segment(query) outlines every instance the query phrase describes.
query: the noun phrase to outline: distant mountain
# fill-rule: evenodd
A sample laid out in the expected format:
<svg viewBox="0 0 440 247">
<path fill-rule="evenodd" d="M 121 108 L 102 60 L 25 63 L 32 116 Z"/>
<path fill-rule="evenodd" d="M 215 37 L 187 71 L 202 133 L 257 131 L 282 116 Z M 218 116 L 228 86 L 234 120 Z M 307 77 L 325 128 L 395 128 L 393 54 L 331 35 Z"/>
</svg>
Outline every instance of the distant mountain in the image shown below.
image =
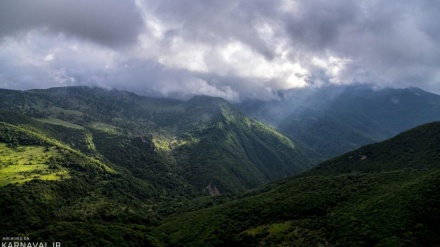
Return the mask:
<svg viewBox="0 0 440 247">
<path fill-rule="evenodd" d="M 438 224 L 440 217 L 440 150 L 440 123 L 436 122 L 417 127 L 386 141 L 366 146 L 325 162 L 298 176 L 270 184 L 241 198 L 231 200 L 226 198 L 219 204 L 196 210 L 165 219 L 156 231 L 168 246 L 438 246 L 440 242 L 440 228 Z"/>
<path fill-rule="evenodd" d="M 281 92 L 279 100 L 269 102 L 255 101 L 244 102 L 238 105 L 241 110 L 258 119 L 275 127 L 292 139 L 305 143 L 315 151 L 321 154 L 324 159 L 336 156 L 364 145 L 389 138 L 401 132 L 422 124 L 440 120 L 440 96 L 426 92 L 418 88 L 394 89 L 376 89 L 367 85 L 350 85 L 348 86 L 328 86 L 316 89 L 310 88 L 297 89 Z"/>
</svg>

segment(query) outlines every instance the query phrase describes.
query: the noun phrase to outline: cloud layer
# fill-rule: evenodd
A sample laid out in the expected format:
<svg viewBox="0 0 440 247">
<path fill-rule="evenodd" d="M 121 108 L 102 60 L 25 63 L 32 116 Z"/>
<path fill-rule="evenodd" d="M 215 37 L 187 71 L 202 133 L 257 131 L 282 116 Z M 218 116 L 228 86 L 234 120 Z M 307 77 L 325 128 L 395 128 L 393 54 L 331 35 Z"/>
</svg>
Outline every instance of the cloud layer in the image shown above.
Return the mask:
<svg viewBox="0 0 440 247">
<path fill-rule="evenodd" d="M 86 1 L 48 0 L 19 0 L 5 2 L 0 10 L 0 87 L 19 89 L 42 88 L 56 86 L 79 85 L 95 85 L 132 91 L 146 95 L 183 98 L 196 94 L 219 96 L 235 101 L 251 98 L 268 99 L 275 98 L 278 90 L 331 83 L 339 84 L 360 83 L 372 83 L 381 86 L 401 87 L 416 86 L 433 92 L 440 93 L 440 27 L 436 17 L 440 10 L 440 3 L 430 0 L 381 1 L 377 0 L 358 1 L 342 0 L 329 1 L 323 0 L 277 0 L 273 1 L 253 0 L 234 1 L 194 0 L 177 1 L 165 0 L 135 0 L 131 1 L 105 0 Z"/>
</svg>

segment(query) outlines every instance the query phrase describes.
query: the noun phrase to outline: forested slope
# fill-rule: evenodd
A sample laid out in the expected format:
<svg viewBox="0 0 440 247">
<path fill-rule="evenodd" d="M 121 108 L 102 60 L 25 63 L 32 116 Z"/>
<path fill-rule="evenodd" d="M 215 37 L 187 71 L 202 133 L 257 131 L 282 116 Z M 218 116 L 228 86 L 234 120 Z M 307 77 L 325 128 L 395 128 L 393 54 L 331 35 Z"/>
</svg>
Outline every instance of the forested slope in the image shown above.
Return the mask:
<svg viewBox="0 0 440 247">
<path fill-rule="evenodd" d="M 166 219 L 157 229 L 169 246 L 332 246 L 436 246 L 440 244 L 440 229 L 437 223 L 440 219 L 440 168 L 438 147 L 440 143 L 440 123 L 431 123 L 411 130 L 384 142 L 367 146 L 323 163 L 301 175 L 273 183 L 243 197 L 235 200 L 227 200 L 219 205 L 182 214 Z"/>
</svg>

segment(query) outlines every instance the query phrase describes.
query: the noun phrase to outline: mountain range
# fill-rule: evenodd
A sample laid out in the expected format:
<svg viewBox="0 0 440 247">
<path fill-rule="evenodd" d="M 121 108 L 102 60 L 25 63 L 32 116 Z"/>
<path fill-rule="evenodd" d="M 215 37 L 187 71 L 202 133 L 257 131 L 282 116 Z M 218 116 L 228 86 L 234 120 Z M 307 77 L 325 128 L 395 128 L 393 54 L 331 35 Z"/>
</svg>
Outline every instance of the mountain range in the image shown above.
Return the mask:
<svg viewBox="0 0 440 247">
<path fill-rule="evenodd" d="M 221 98 L 197 96 L 185 101 L 179 100 L 149 98 L 122 91 L 83 87 L 73 87 L 23 91 L 0 89 L 0 236 L 24 236 L 39 242 L 62 242 L 63 246 L 298 246 L 406 246 L 438 245 L 439 185 L 438 150 L 440 127 L 438 123 L 423 125 L 383 142 L 369 145 L 316 165 L 321 160 L 391 136 L 420 123 L 437 120 L 438 96 L 415 88 L 375 90 L 369 87 L 357 86 L 343 89 L 339 87 L 282 92 L 281 100 L 270 102 L 243 102 L 235 106 Z M 248 117 L 244 111 L 261 120 Z"/>
<path fill-rule="evenodd" d="M 130 170 L 133 176 L 150 180 L 157 180 L 158 175 L 164 178 L 163 184 L 189 183 L 194 190 L 200 191 L 207 187 L 215 187 L 218 192 L 236 192 L 255 187 L 272 180 L 292 175 L 309 167 L 313 162 L 307 157 L 312 157 L 307 149 L 283 136 L 274 129 L 244 115 L 224 99 L 201 96 L 196 96 L 187 101 L 148 98 L 121 91 L 82 87 L 70 88 L 55 88 L 46 90 L 16 91 L 4 90 L 0 92 L 0 105 L 5 117 L 11 112 L 22 116 L 21 119 L 29 118 L 28 123 L 19 121 L 21 127 L 36 131 L 88 155 Z M 14 124 L 14 120 L 4 118 L 1 121 Z"/>
</svg>

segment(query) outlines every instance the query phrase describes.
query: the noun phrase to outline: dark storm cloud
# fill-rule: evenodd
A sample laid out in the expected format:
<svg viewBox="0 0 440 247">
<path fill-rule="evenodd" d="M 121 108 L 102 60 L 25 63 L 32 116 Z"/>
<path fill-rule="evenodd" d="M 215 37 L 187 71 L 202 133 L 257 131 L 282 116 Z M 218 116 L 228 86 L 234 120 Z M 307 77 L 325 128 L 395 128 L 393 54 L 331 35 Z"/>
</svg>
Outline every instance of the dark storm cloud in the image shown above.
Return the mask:
<svg viewBox="0 0 440 247">
<path fill-rule="evenodd" d="M 54 32 L 62 32 L 106 45 L 113 46 L 129 44 L 135 42 L 142 26 L 142 20 L 139 11 L 137 10 L 133 1 L 105 0 L 29 0 L 16 0 L 12 1 L 3 1 L 0 8 L 0 36 L 10 35 L 19 31 L 26 31 L 35 28 L 46 28 Z"/>
<path fill-rule="evenodd" d="M 344 29 L 354 24 L 356 20 L 359 11 L 359 7 L 356 3 L 356 1 L 315 1 L 311 1 L 299 3 L 298 8 L 294 13 L 288 13 L 280 18 L 283 18 L 286 26 L 286 31 L 293 45 L 297 46 L 302 50 L 306 49 L 311 51 L 322 52 L 336 44 L 337 44 L 340 39 Z"/>
</svg>

